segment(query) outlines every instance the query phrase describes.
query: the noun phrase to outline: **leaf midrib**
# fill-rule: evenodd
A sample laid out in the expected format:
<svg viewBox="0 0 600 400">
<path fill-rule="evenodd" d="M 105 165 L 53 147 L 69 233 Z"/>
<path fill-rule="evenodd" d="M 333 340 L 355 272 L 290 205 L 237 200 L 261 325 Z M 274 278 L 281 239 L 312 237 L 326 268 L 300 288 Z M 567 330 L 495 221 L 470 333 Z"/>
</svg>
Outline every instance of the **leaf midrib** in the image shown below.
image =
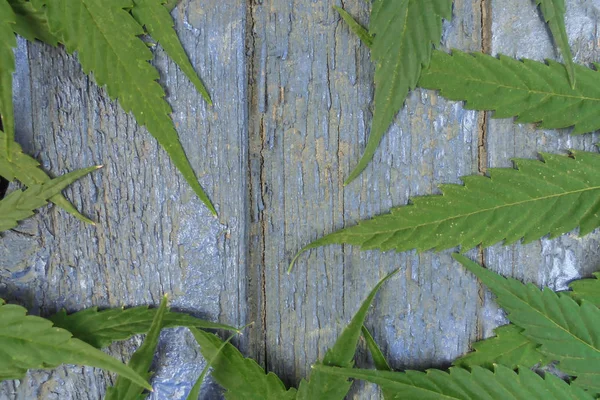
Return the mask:
<svg viewBox="0 0 600 400">
<path fill-rule="evenodd" d="M 574 195 L 596 190 L 600 190 L 600 186 L 595 186 L 586 188 L 573 191 L 550 195 L 513 203 L 487 208 L 470 213 L 466 213 L 448 218 L 436 220 L 421 224 L 411 225 L 411 226 L 399 229 L 390 229 L 370 232 L 369 235 L 376 235 L 397 232 L 410 229 L 414 229 L 430 225 L 437 224 L 458 219 L 465 218 L 483 213 L 489 212 L 508 207 L 515 207 L 523 204 L 546 200 L 558 197 Z M 367 236 L 367 234 L 361 232 L 355 233 L 350 230 L 344 232 L 344 235 Z M 410 205 L 406 207 L 420 207 L 416 205 Z M 391 218 L 395 214 L 389 214 Z M 361 226 L 360 224 L 356 226 Z"/>
</svg>

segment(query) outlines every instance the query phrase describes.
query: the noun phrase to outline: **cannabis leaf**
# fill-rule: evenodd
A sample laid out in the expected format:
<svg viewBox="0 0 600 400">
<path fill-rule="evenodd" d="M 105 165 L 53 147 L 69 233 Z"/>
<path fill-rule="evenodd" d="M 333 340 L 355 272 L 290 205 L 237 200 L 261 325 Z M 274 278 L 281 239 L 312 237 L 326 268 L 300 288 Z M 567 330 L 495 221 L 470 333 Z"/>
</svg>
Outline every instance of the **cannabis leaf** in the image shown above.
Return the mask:
<svg viewBox="0 0 600 400">
<path fill-rule="evenodd" d="M 554 129 L 574 126 L 572 134 L 580 134 L 594 131 L 600 128 L 600 121 L 597 111 L 600 106 L 600 72 L 576 64 L 577 83 L 572 89 L 564 65 L 548 60 L 547 64 L 527 59 L 521 61 L 502 55 L 497 58 L 481 53 L 465 53 L 454 49 L 451 55 L 441 51 L 434 51 L 429 68 L 423 71 L 419 84 L 423 88 L 440 90 L 441 95 L 451 100 L 466 100 L 465 108 L 476 110 L 495 110 L 494 118 L 517 117 L 517 122 L 538 123 L 541 128 Z"/>
<path fill-rule="evenodd" d="M 13 50 L 17 45 L 16 38 L 14 34 L 14 27 L 16 23 L 16 17 L 10 5 L 7 0 L 0 0 L 0 115 L 3 126 L 6 133 L 4 140 L 3 146 L 9 151 L 14 138 L 14 121 L 12 97 L 12 76 L 15 69 L 15 60 Z M 0 157 L 10 157 L 9 153 L 1 153 Z"/>
<path fill-rule="evenodd" d="M 53 368 L 61 364 L 72 364 L 92 366 L 118 373 L 124 377 L 150 390 L 152 389 L 147 382 L 133 370 L 119 361 L 83 342 L 72 337 L 69 332 L 52 326 L 51 322 L 39 317 L 26 315 L 26 310 L 22 307 L 14 305 L 7 305 L 0 298 L 0 380 L 21 379 L 28 369 Z"/>
<path fill-rule="evenodd" d="M 142 376 L 146 376 L 148 380 L 150 376 L 148 371 L 150 367 L 158 344 L 160 333 L 163 327 L 163 322 L 167 309 L 167 296 L 164 296 L 151 324 L 149 331 L 143 343 L 139 348 L 132 356 L 128 365 L 132 369 Z M 107 389 L 106 400 L 140 400 L 146 397 L 143 393 L 144 387 L 138 385 L 119 376 L 115 385 Z"/>
<path fill-rule="evenodd" d="M 31 185 L 26 191 L 17 190 L 11 193 L 0 201 L 0 232 L 16 227 L 19 221 L 28 218 L 34 214 L 34 210 L 47 204 L 49 198 L 54 196 L 76 180 L 100 167 L 97 166 L 75 171 L 41 184 Z"/>
<path fill-rule="evenodd" d="M 8 0 L 16 16 L 16 23 L 13 28 L 15 33 L 32 42 L 38 39 L 52 46 L 58 46 L 58 40 L 50 31 L 45 14 L 41 11 L 35 8 L 31 1 L 23 0 Z"/>
<path fill-rule="evenodd" d="M 376 62 L 375 83 L 375 105 L 371 133 L 363 156 L 344 184 L 347 184 L 356 178 L 366 167 L 372 158 L 383 136 L 387 131 L 395 116 L 402 107 L 409 92 L 416 87 L 422 68 L 429 64 L 432 52 L 433 45 L 440 42 L 442 33 L 442 19 L 452 19 L 452 0 L 374 0 L 371 13 L 370 32 L 374 37 L 372 48 L 372 59 Z"/>
<path fill-rule="evenodd" d="M 118 308 L 99 311 L 97 306 L 68 315 L 64 309 L 49 318 L 56 326 L 72 332 L 73 336 L 98 348 L 104 348 L 116 341 L 126 340 L 137 334 L 144 334 L 148 332 L 152 322 L 156 318 L 157 309 L 149 309 L 146 305 L 127 309 Z M 184 326 L 185 327 L 195 327 L 201 329 L 220 329 L 239 332 L 236 328 L 227 325 L 210 322 L 182 313 L 167 311 L 163 319 L 164 328 Z"/>
<path fill-rule="evenodd" d="M 354 357 L 361 333 L 364 322 L 370 306 L 379 290 L 384 283 L 396 274 L 398 269 L 380 280 L 378 284 L 374 287 L 350 322 L 344 329 L 336 341 L 333 347 L 327 351 L 322 362 L 323 365 L 343 367 L 352 367 L 354 364 Z M 350 388 L 352 383 L 343 378 L 341 379 L 327 374 L 323 374 L 316 370 L 312 370 L 309 381 L 301 380 L 298 390 L 298 399 L 315 400 L 321 399 L 326 400 L 344 399 Z"/>
<path fill-rule="evenodd" d="M 545 287 L 543 291 L 531 284 L 526 285 L 512 278 L 506 279 L 480 266 L 462 255 L 454 254 L 454 258 L 475 275 L 496 295 L 498 304 L 507 311 L 509 320 L 525 330 L 521 333 L 540 345 L 539 351 L 550 359 L 559 361 L 558 368 L 565 373 L 576 377 L 574 384 L 596 393 L 600 392 L 600 309 L 585 300 L 579 304 L 567 295 L 560 295 Z"/>
<path fill-rule="evenodd" d="M 594 398 L 578 387 L 570 385 L 549 373 L 543 378 L 527 368 L 521 368 L 518 373 L 502 365 L 496 365 L 494 371 L 475 366 L 470 372 L 465 369 L 452 367 L 448 373 L 440 370 L 395 372 L 340 368 L 323 366 L 316 366 L 315 369 L 337 376 L 365 380 L 377 384 L 386 391 L 394 392 L 397 399 L 437 400 L 441 399 L 474 400 L 502 400 L 506 399 L 523 400 L 590 400 Z"/>
<path fill-rule="evenodd" d="M 73 2 L 68 0 L 57 0 L 51 1 L 37 0 L 37 5 L 44 4 L 51 31 L 63 42 L 70 53 L 77 51 L 78 57 L 85 72 L 93 72 L 95 79 L 99 86 L 106 86 L 108 93 L 113 99 L 117 98 L 125 111 L 133 113 L 140 124 L 145 126 L 167 152 L 175 165 L 199 197 L 215 216 L 216 211 L 199 183 L 180 143 L 172 121 L 169 116 L 172 110 L 164 98 L 165 93 L 157 81 L 159 77 L 158 71 L 149 64 L 152 54 L 145 44 L 137 37 L 145 32 L 126 9 L 132 7 L 132 0 L 108 0 L 100 2 L 95 0 L 82 0 Z"/>
<path fill-rule="evenodd" d="M 536 0 L 536 4 L 539 6 L 546 21 L 551 31 L 555 41 L 563 56 L 570 83 L 572 88 L 574 88 L 576 83 L 575 68 L 572 54 L 570 48 L 565 25 L 565 4 L 564 0 Z"/>
<path fill-rule="evenodd" d="M 267 374 L 253 359 L 245 358 L 233 345 L 225 343 L 215 335 L 194 328 L 190 329 L 199 345 L 205 360 L 214 360 L 212 375 L 213 379 L 226 390 L 226 398 L 230 400 L 235 399 L 245 400 L 250 399 L 277 400 L 296 400 L 296 389 L 292 388 L 288 390 L 278 376 L 271 372 Z"/>
<path fill-rule="evenodd" d="M 0 156 L 0 176 L 9 181 L 18 180 L 26 186 L 39 185 L 50 181 L 51 179 L 46 173 L 39 168 L 39 162 L 28 155 L 23 153 L 20 145 L 16 142 L 12 142 L 9 150 L 6 146 L 6 134 L 0 130 L 0 154 L 7 154 L 9 157 Z M 90 224 L 95 224 L 91 220 L 84 216 L 60 193 L 49 198 L 52 202 L 80 220 Z"/>
<path fill-rule="evenodd" d="M 530 368 L 537 364 L 546 365 L 553 360 L 549 358 L 538 351 L 538 344 L 522 334 L 523 329 L 512 324 L 508 324 L 500 327 L 495 330 L 496 336 L 473 344 L 474 351 L 454 361 L 453 365 L 465 368 L 466 367 L 480 366 L 485 368 L 492 369 L 495 364 L 501 364 L 516 370 L 519 366 Z"/>
<path fill-rule="evenodd" d="M 505 244 L 511 244 L 522 238 L 525 243 L 536 240 L 549 233 L 552 238 L 565 233 L 579 226 L 582 237 L 600 225 L 600 178 L 597 173 L 600 168 L 600 157 L 597 153 L 573 152 L 570 157 L 542 153 L 543 161 L 519 159 L 515 161 L 517 168 L 489 169 L 489 176 L 470 176 L 462 179 L 465 185 L 444 185 L 439 187 L 444 195 L 413 198 L 410 205 L 392 209 L 390 214 L 381 215 L 348 228 L 327 235 L 303 248 L 291 263 L 290 270 L 298 256 L 306 250 L 330 244 L 347 244 L 358 245 L 364 250 L 374 249 L 404 251 L 416 248 L 419 252 L 431 249 L 438 251 L 460 245 L 464 252 L 480 244 L 486 247 L 504 240 Z"/>
<path fill-rule="evenodd" d="M 175 61 L 208 103 L 212 106 L 212 101 L 208 92 L 193 68 L 181 44 L 173 27 L 173 21 L 166 6 L 166 0 L 134 0 L 134 7 L 132 10 L 132 14 L 139 24 L 145 27 L 147 32 L 159 43 L 171 58 Z"/>
</svg>

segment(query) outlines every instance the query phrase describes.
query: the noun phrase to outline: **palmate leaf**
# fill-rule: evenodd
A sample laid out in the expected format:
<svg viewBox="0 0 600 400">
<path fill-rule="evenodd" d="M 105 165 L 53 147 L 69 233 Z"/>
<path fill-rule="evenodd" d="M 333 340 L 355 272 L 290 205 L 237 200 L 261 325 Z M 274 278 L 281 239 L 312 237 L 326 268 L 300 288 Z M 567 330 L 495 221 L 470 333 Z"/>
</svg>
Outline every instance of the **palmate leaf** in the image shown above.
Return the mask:
<svg viewBox="0 0 600 400">
<path fill-rule="evenodd" d="M 151 390 L 150 385 L 133 370 L 119 361 L 83 342 L 72 337 L 69 332 L 52 326 L 51 321 L 35 316 L 27 316 L 25 308 L 14 305 L 5 305 L 4 301 L 0 299 L 0 380 L 21 379 L 28 369 L 53 368 L 63 364 L 72 364 L 92 366 L 115 372 Z"/>
<path fill-rule="evenodd" d="M 554 40 L 561 52 L 565 62 L 566 68 L 572 88 L 575 88 L 576 80 L 574 63 L 568 40 L 565 24 L 565 0 L 536 0 L 536 4 L 539 6 L 546 21 L 552 33 Z"/>
<path fill-rule="evenodd" d="M 364 380 L 377 384 L 384 390 L 395 393 L 396 399 L 438 400 L 442 399 L 471 400 L 562 400 L 590 400 L 594 398 L 579 387 L 573 386 L 550 374 L 543 378 L 527 368 L 520 369 L 518 373 L 507 367 L 499 365 L 493 371 L 479 367 L 474 367 L 471 372 L 461 368 L 450 368 L 449 373 L 440 370 L 395 372 L 316 366 L 315 369 L 337 376 Z"/>
<path fill-rule="evenodd" d="M 45 14 L 41 11 L 35 8 L 32 2 L 27 0 L 8 0 L 16 16 L 16 23 L 13 28 L 15 33 L 16 33 L 30 41 L 40 40 L 52 46 L 57 46 L 58 40 L 50 31 Z"/>
<path fill-rule="evenodd" d="M 15 70 L 15 60 L 13 50 L 17 44 L 14 32 L 16 21 L 16 17 L 10 5 L 7 0 L 0 0 L 0 115 L 3 128 L 6 133 L 4 139 L 3 147 L 9 151 L 14 141 L 14 121 L 12 97 L 12 76 Z M 10 158 L 10 153 L 4 152 L 0 156 Z"/>
<path fill-rule="evenodd" d="M 498 304 L 507 311 L 509 320 L 516 325 L 524 329 L 522 334 L 540 345 L 539 351 L 550 359 L 558 361 L 558 368 L 565 373 L 576 377 L 574 384 L 580 386 L 593 393 L 600 393 L 600 309 L 585 300 L 579 304 L 567 295 L 560 295 L 547 288 L 543 291 L 531 284 L 526 285 L 512 278 L 506 279 L 480 266 L 476 263 L 459 254 L 454 254 L 455 259 L 476 276 L 496 295 Z"/>
<path fill-rule="evenodd" d="M 164 296 L 151 324 L 149 331 L 143 343 L 135 352 L 132 356 L 128 365 L 132 369 L 141 376 L 145 376 L 148 381 L 150 377 L 149 369 L 152 363 L 159 339 L 160 333 L 163 327 L 164 318 L 167 311 L 167 296 Z M 144 387 L 138 385 L 120 376 L 119 376 L 114 386 L 107 389 L 105 400 L 141 400 L 145 398 L 144 391 Z"/>
<path fill-rule="evenodd" d="M 233 345 L 225 343 L 214 334 L 192 328 L 190 329 L 199 345 L 202 354 L 206 360 L 213 360 L 212 365 L 213 370 L 211 375 L 217 383 L 226 389 L 225 398 L 229 400 L 295 400 L 297 391 L 293 388 L 287 390 L 281 380 L 273 372 L 267 373 L 253 359 L 245 358 Z"/>
<path fill-rule="evenodd" d="M 530 368 L 538 364 L 542 366 L 546 365 L 553 360 L 545 356 L 538 351 L 539 345 L 527 337 L 522 335 L 523 329 L 512 324 L 508 324 L 500 327 L 495 330 L 496 336 L 473 344 L 474 351 L 454 361 L 453 365 L 465 368 L 471 368 L 475 366 L 480 366 L 485 368 L 492 369 L 495 364 L 500 364 L 515 369 L 520 366 Z"/>
<path fill-rule="evenodd" d="M 101 167 L 89 167 L 91 168 L 82 169 L 75 171 L 41 184 L 31 185 L 26 191 L 17 190 L 11 193 L 0 201 L 0 232 L 14 228 L 18 225 L 18 221 L 31 217 L 36 209 L 46 205 L 49 199 L 59 193 L 76 180 Z"/>
<path fill-rule="evenodd" d="M 354 358 L 364 322 L 369 309 L 377 293 L 383 284 L 397 273 L 398 269 L 379 281 L 366 298 L 359 309 L 350 322 L 344 329 L 336 341 L 333 347 L 327 351 L 322 362 L 323 365 L 352 368 L 354 364 Z M 300 400 L 343 400 L 351 387 L 352 383 L 345 379 L 322 373 L 317 370 L 313 370 L 308 381 L 302 380 L 299 385 L 297 399 Z"/>
<path fill-rule="evenodd" d="M 149 309 L 146 305 L 127 309 L 118 308 L 99 311 L 97 307 L 86 309 L 69 315 L 63 310 L 49 318 L 56 326 L 72 332 L 73 336 L 98 348 L 104 348 L 116 341 L 126 340 L 137 334 L 144 334 L 148 332 L 157 312 L 157 309 Z M 237 328 L 227 325 L 215 323 L 200 319 L 187 314 L 168 311 L 164 317 L 163 322 L 164 328 L 184 326 L 185 327 L 195 327 L 201 329 L 221 329 L 236 332 L 240 332 Z"/>
<path fill-rule="evenodd" d="M 8 150 L 6 146 L 6 134 L 0 130 L 0 154 L 8 154 L 8 157 L 0 156 L 0 176 L 9 181 L 18 180 L 26 186 L 39 185 L 50 181 L 51 179 L 44 171 L 39 168 L 40 166 L 39 162 L 32 157 L 22 152 L 22 148 L 17 142 L 13 142 Z M 93 225 L 95 223 L 84 216 L 60 193 L 49 198 L 53 203 L 62 208 L 67 212 L 82 221 Z"/>
<path fill-rule="evenodd" d="M 416 87 L 423 67 L 428 65 L 431 57 L 433 45 L 440 43 L 442 32 L 442 19 L 452 19 L 452 0 L 374 0 L 371 13 L 370 33 L 375 36 L 371 47 L 372 57 L 376 64 L 375 81 L 374 115 L 370 134 L 364 154 L 358 164 L 349 176 L 345 183 L 350 183 L 363 171 L 371 160 L 382 138 L 387 131 L 395 116 L 402 107 L 409 92 Z"/>
<path fill-rule="evenodd" d="M 212 105 L 212 101 L 208 92 L 190 62 L 173 27 L 173 20 L 166 6 L 166 0 L 134 0 L 134 6 L 131 12 L 133 16 L 139 24 L 145 27 L 147 32 L 158 42 L 170 57 L 180 67 L 209 105 Z"/>
<path fill-rule="evenodd" d="M 502 55 L 497 58 L 481 53 L 466 53 L 454 49 L 451 55 L 441 51 L 435 51 L 428 69 L 423 70 L 419 84 L 423 88 L 440 90 L 441 95 L 451 100 L 466 100 L 465 108 L 476 110 L 493 110 L 495 118 L 517 117 L 516 121 L 526 123 L 539 123 L 540 128 L 553 129 L 574 127 L 572 134 L 580 134 L 594 131 L 600 128 L 600 118 L 597 111 L 600 106 L 600 72 L 578 65 L 574 65 L 577 76 L 575 88 L 571 87 L 564 65 L 548 60 L 547 64 L 527 59 L 521 61 Z"/>
<path fill-rule="evenodd" d="M 172 110 L 164 98 L 165 93 L 157 81 L 159 77 L 158 71 L 148 62 L 152 57 L 152 53 L 138 36 L 145 32 L 127 10 L 133 6 L 133 0 L 80 0 L 75 2 L 68 0 L 37 0 L 36 5 L 44 4 L 51 31 L 63 42 L 70 53 L 76 52 L 83 68 L 86 73 L 93 72 L 98 86 L 105 86 L 111 98 L 118 99 L 124 110 L 133 113 L 138 123 L 144 125 L 166 151 L 175 165 L 203 203 L 216 215 L 216 211 L 199 183 L 180 143 L 172 121 L 169 115 Z"/>
<path fill-rule="evenodd" d="M 412 204 L 392 209 L 391 213 L 378 216 L 354 226 L 329 234 L 305 247 L 301 252 L 328 244 L 348 244 L 360 246 L 362 250 L 374 249 L 403 251 L 414 249 L 421 251 L 432 249 L 439 251 L 460 245 L 464 252 L 480 244 L 486 247 L 504 240 L 505 244 L 511 244 L 522 238 L 525 243 L 538 239 L 548 234 L 553 237 L 566 233 L 579 226 L 582 237 L 600 225 L 600 175 L 596 173 L 600 168 L 600 156 L 596 153 L 574 152 L 569 156 L 542 154 L 544 161 L 530 160 L 515 160 L 518 169 L 510 168 L 489 170 L 490 177 L 474 176 L 463 178 L 465 185 L 440 185 L 443 195 L 420 197 L 412 199 Z"/>
</svg>

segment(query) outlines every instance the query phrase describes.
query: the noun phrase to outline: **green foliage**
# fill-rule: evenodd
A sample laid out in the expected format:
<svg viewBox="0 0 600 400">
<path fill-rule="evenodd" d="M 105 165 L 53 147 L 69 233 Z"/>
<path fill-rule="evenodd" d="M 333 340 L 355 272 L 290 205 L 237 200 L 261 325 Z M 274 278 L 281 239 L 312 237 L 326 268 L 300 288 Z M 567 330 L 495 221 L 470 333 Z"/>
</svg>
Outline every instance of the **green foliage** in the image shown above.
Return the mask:
<svg viewBox="0 0 600 400">
<path fill-rule="evenodd" d="M 171 58 L 175 61 L 208 103 L 213 105 L 208 92 L 193 68 L 181 44 L 173 27 L 173 21 L 165 4 L 167 0 L 134 0 L 134 7 L 132 10 L 132 14 L 139 24 L 145 27 L 146 31 L 159 43 Z"/>
<path fill-rule="evenodd" d="M 212 359 L 208 360 L 198 379 L 196 381 L 190 392 L 187 397 L 187 400 L 198 400 L 200 393 L 201 388 L 205 378 L 207 375 L 209 370 L 214 362 L 228 343 L 236 336 L 232 334 L 227 340 L 223 342 L 221 346 L 217 349 L 216 353 Z"/>
<path fill-rule="evenodd" d="M 41 184 L 30 185 L 26 191 L 17 190 L 11 193 L 0 201 L 0 232 L 16 227 L 19 221 L 28 218 L 34 214 L 34 210 L 47 204 L 49 198 L 53 197 L 79 178 L 99 168 L 100 167 L 91 167 L 72 172 Z"/>
<path fill-rule="evenodd" d="M 371 13 L 370 32 L 374 37 L 372 44 L 372 58 L 376 64 L 375 81 L 375 106 L 371 131 L 364 154 L 358 164 L 345 182 L 347 184 L 356 178 L 366 167 L 371 160 L 382 138 L 387 131 L 395 116 L 402 107 L 409 92 L 416 87 L 422 68 L 429 64 L 432 52 L 433 45 L 440 43 L 442 32 L 442 19 L 452 19 L 452 0 L 374 0 Z"/>
<path fill-rule="evenodd" d="M 16 142 L 12 142 L 9 149 L 6 144 L 7 135 L 0 130 L 0 154 L 7 154 L 7 157 L 0 156 L 0 176 L 9 181 L 18 180 L 26 186 L 39 185 L 49 182 L 51 179 L 45 172 L 40 169 L 38 161 L 28 155 L 23 153 L 20 145 Z M 62 208 L 67 212 L 84 222 L 92 224 L 94 222 L 84 216 L 60 193 L 49 198 L 53 203 Z"/>
<path fill-rule="evenodd" d="M 157 81 L 159 77 L 158 71 L 148 62 L 152 58 L 152 54 L 139 36 L 144 34 L 144 30 L 126 9 L 133 7 L 130 0 L 108 0 L 100 2 L 93 0 L 82 0 L 74 2 L 67 0 L 44 1 L 37 0 L 37 5 L 45 4 L 45 10 L 52 33 L 58 37 L 70 53 L 76 52 L 83 68 L 86 73 L 94 72 L 94 78 L 99 86 L 106 86 L 109 96 L 114 99 L 118 98 L 119 102 L 125 111 L 133 113 L 138 123 L 145 126 L 169 155 L 174 164 L 199 197 L 215 216 L 216 211 L 199 183 L 180 143 L 173 122 L 169 116 L 172 110 L 164 98 L 165 93 Z"/>
<path fill-rule="evenodd" d="M 16 23 L 14 27 L 14 32 L 32 42 L 36 40 L 40 40 L 52 46 L 58 46 L 58 40 L 50 31 L 45 14 L 41 11 L 35 8 L 32 2 L 27 0 L 8 0 L 16 16 Z"/>
<path fill-rule="evenodd" d="M 147 333 L 157 313 L 157 309 L 149 309 L 146 305 L 127 309 L 118 308 L 99 311 L 97 306 L 68 315 L 64 309 L 49 318 L 56 326 L 72 332 L 73 336 L 98 348 L 104 348 L 116 341 L 126 340 L 134 335 Z M 210 322 L 182 313 L 167 311 L 163 319 L 163 328 L 184 326 L 202 329 L 220 329 L 239 332 L 236 328 L 227 325 Z"/>
<path fill-rule="evenodd" d="M 212 364 L 213 370 L 211 375 L 216 382 L 226 389 L 225 397 L 229 400 L 237 399 L 244 400 L 291 400 L 296 399 L 296 389 L 286 389 L 282 381 L 273 373 L 266 374 L 263 368 L 250 358 L 245 358 L 233 345 L 225 343 L 214 334 L 190 328 L 199 345 L 205 360 L 214 360 Z"/>
<path fill-rule="evenodd" d="M 363 325 L 362 329 L 362 333 L 366 343 L 369 351 L 372 357 L 376 369 L 380 371 L 392 371 L 392 370 L 385 357 L 383 353 L 366 327 Z M 382 389 L 384 400 L 390 400 L 395 398 L 395 393 L 387 389 Z"/>
<path fill-rule="evenodd" d="M 574 88 L 576 83 L 575 66 L 570 48 L 565 25 L 565 4 L 564 0 L 536 0 L 536 4 L 539 5 L 545 20 L 547 23 L 551 31 L 555 41 L 563 56 L 565 62 L 568 75 L 572 88 Z"/>
<path fill-rule="evenodd" d="M 132 369 L 142 376 L 146 376 L 149 381 L 150 375 L 149 370 L 158 344 L 160 333 L 163 327 L 164 318 L 167 311 L 167 296 L 164 296 L 151 324 L 149 331 L 143 343 L 139 348 L 132 356 L 128 365 Z M 115 385 L 107 389 L 106 400 L 141 400 L 145 398 L 144 391 L 144 387 L 138 385 L 120 376 L 119 376 Z"/>
<path fill-rule="evenodd" d="M 573 135 L 594 131 L 600 128 L 600 120 L 597 113 L 600 102 L 600 72 L 576 64 L 577 83 L 572 89 L 564 65 L 548 60 L 547 64 L 527 59 L 521 61 L 502 55 L 497 58 L 480 53 L 465 53 L 455 49 L 451 55 L 441 51 L 434 52 L 429 68 L 423 71 L 419 84 L 423 88 L 440 90 L 441 95 L 449 99 L 466 101 L 465 108 L 476 110 L 493 110 L 495 118 L 517 117 L 517 122 L 528 123 L 538 123 L 541 128 L 551 129 L 566 128 L 574 125 Z"/>
<path fill-rule="evenodd" d="M 505 309 L 511 322 L 523 329 L 522 335 L 541 345 L 539 351 L 550 359 L 558 361 L 558 368 L 570 376 L 576 376 L 574 384 L 596 393 L 600 393 L 600 309 L 585 300 L 579 304 L 567 295 L 560 295 L 546 288 L 542 291 L 533 285 L 526 285 L 512 278 L 506 279 L 482 267 L 462 255 L 454 254 L 455 258 L 466 268 L 478 277 L 497 297 L 498 304 Z"/>
<path fill-rule="evenodd" d="M 595 278 L 589 279 L 584 279 L 578 280 L 571 282 L 569 286 L 572 290 L 564 293 L 570 295 L 570 296 L 579 303 L 580 303 L 584 300 L 600 308 L 600 271 L 593 274 Z"/>
<path fill-rule="evenodd" d="M 337 11 L 349 27 L 352 32 L 354 32 L 365 45 L 370 48 L 373 46 L 373 36 L 369 33 L 367 29 L 358 23 L 351 14 L 350 14 L 342 8 L 337 6 L 332 7 Z"/>
<path fill-rule="evenodd" d="M 0 381 L 11 379 L 21 379 L 28 369 L 53 368 L 61 364 L 72 364 L 92 366 L 118 373 L 144 387 L 151 390 L 147 382 L 133 370 L 119 361 L 98 350 L 84 342 L 71 337 L 69 332 L 59 328 L 53 327 L 51 321 L 35 316 L 27 316 L 24 308 L 14 305 L 7 305 L 0 299 Z"/>
<path fill-rule="evenodd" d="M 358 311 L 340 335 L 332 348 L 327 351 L 322 362 L 323 365 L 351 368 L 354 364 L 353 360 L 360 337 L 363 325 L 370 307 L 376 295 L 383 284 L 398 272 L 398 269 L 382 279 L 372 290 L 362 304 Z M 343 400 L 348 392 L 352 383 L 343 378 L 336 377 L 328 374 L 323 374 L 316 370 L 312 370 L 309 381 L 301 380 L 298 390 L 298 399 L 315 400 L 333 400 L 338 399 Z"/>
<path fill-rule="evenodd" d="M 493 371 L 479 367 L 474 367 L 470 372 L 465 369 L 453 367 L 447 372 L 436 370 L 429 370 L 425 372 L 410 371 L 402 372 L 377 371 L 369 370 L 340 368 L 323 366 L 315 366 L 317 370 L 337 376 L 365 380 L 378 384 L 383 389 L 395 393 L 395 398 L 402 399 L 437 400 L 443 399 L 472 400 L 502 400 L 506 399 L 521 400 L 590 400 L 594 398 L 578 387 L 570 385 L 550 374 L 543 378 L 527 368 L 520 369 L 518 373 L 507 367 L 499 365 Z"/>
<path fill-rule="evenodd" d="M 12 76 L 15 69 L 15 62 L 13 50 L 17 44 L 14 33 L 14 27 L 16 23 L 16 17 L 10 5 L 7 0 L 0 0 L 0 115 L 3 128 L 6 133 L 4 140 L 3 146 L 9 151 L 14 138 L 14 120 L 12 98 Z M 2 153 L 0 157 L 9 157 L 9 154 Z"/>
<path fill-rule="evenodd" d="M 504 240 L 504 244 L 511 244 L 522 238 L 525 244 L 549 234 L 552 238 L 568 232 L 580 226 L 580 235 L 586 235 L 600 225 L 600 217 L 596 211 L 600 204 L 600 179 L 596 171 L 600 169 L 600 156 L 596 153 L 574 152 L 569 156 L 542 154 L 544 161 L 530 160 L 515 160 L 518 169 L 510 168 L 489 170 L 490 177 L 474 176 L 463 178 L 465 185 L 440 185 L 443 195 L 414 198 L 411 205 L 392 209 L 391 213 L 379 216 L 325 236 L 303 248 L 301 252 L 328 244 L 350 244 L 359 246 L 364 250 L 374 249 L 403 251 L 414 249 L 421 251 L 432 249 L 439 251 L 460 245 L 466 251 L 480 244 L 486 247 Z"/>
<path fill-rule="evenodd" d="M 553 361 L 538 351 L 539 345 L 522 334 L 523 330 L 517 326 L 510 324 L 497 328 L 495 331 L 496 336 L 473 344 L 474 351 L 454 361 L 453 365 L 465 368 L 471 368 L 475 366 L 480 366 L 485 368 L 492 369 L 495 364 L 501 364 L 516 370 L 519 366 L 530 368 L 538 364 L 542 366 Z"/>
</svg>

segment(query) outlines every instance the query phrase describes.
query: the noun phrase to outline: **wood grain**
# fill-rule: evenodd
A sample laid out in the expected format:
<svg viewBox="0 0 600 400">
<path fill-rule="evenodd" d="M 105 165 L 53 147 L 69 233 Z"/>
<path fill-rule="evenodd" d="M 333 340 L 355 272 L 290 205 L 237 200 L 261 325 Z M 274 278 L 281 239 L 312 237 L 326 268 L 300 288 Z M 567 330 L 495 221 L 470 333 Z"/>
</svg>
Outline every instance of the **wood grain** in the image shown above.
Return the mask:
<svg viewBox="0 0 600 400">
<path fill-rule="evenodd" d="M 372 118 L 373 66 L 367 50 L 340 19 L 331 6 L 340 5 L 367 25 L 370 5 L 363 0 L 247 0 L 184 0 L 173 12 L 180 38 L 216 103 L 208 108 L 180 70 L 157 47 L 155 59 L 184 148 L 220 214 L 217 221 L 208 214 L 150 135 L 80 71 L 77 61 L 60 50 L 19 41 L 15 94 L 17 135 L 24 148 L 41 160 L 45 169 L 56 175 L 92 164 L 105 164 L 105 168 L 66 191 L 67 196 L 99 225 L 86 227 L 56 208 L 47 209 L 0 239 L 0 296 L 27 306 L 33 313 L 45 315 L 63 307 L 71 311 L 94 305 L 105 307 L 159 303 L 162 293 L 170 292 L 173 306 L 213 320 L 239 325 L 254 321 L 256 326 L 236 342 L 243 352 L 282 377 L 286 385 L 295 385 L 310 373 L 310 365 L 322 357 L 373 285 L 388 272 L 398 267 L 402 273 L 384 286 L 366 323 L 395 368 L 443 367 L 505 320 L 488 293 L 445 252 L 434 254 L 361 252 L 349 246 L 328 246 L 303 256 L 291 276 L 285 273 L 289 260 L 299 248 L 322 235 L 407 202 L 410 197 L 437 193 L 437 183 L 460 183 L 459 176 L 485 172 L 488 167 L 510 167 L 510 157 L 534 157 L 538 151 L 591 150 L 597 135 L 570 137 L 567 131 L 542 131 L 464 109 L 461 103 L 446 101 L 433 92 L 418 90 L 411 94 L 368 169 L 349 187 L 342 184 L 364 150 Z M 442 47 L 538 59 L 558 57 L 533 1 L 505 0 L 455 0 L 453 21 L 445 23 Z M 569 280 L 597 269 L 599 233 L 579 239 L 573 233 L 557 239 L 468 253 L 491 268 L 522 279 L 561 288 Z M 31 372 L 24 381 L 0 384 L 0 399 L 100 399 L 112 376 L 89 368 L 65 367 L 53 371 Z M 153 399 L 184 399 L 204 363 L 185 328 L 164 333 L 157 357 Z M 567 27 L 577 62 L 588 63 L 598 60 L 598 8 L 593 1 L 568 1 Z M 377 387 L 357 383 L 349 399 L 379 398 Z M 109 350 L 125 359 L 141 340 L 137 338 Z M 209 382 L 200 398 L 220 398 L 219 389 Z M 358 365 L 372 365 L 363 347 L 356 356 Z"/>
</svg>

